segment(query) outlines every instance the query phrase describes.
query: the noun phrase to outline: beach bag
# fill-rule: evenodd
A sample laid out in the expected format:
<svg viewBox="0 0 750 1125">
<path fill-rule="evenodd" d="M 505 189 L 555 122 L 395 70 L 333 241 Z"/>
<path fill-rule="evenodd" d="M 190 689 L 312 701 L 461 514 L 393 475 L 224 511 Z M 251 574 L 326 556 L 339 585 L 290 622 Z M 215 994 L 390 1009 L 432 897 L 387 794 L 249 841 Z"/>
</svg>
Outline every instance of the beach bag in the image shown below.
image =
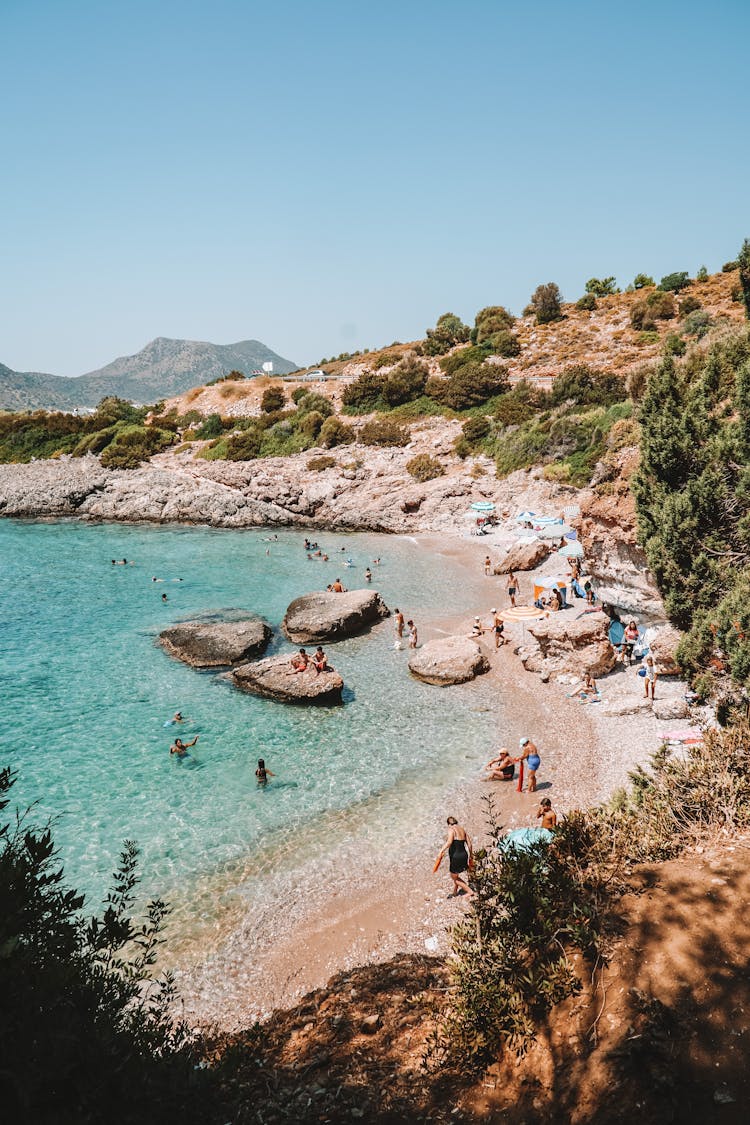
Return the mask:
<svg viewBox="0 0 750 1125">
<path fill-rule="evenodd" d="M 647 669 L 644 667 L 640 667 L 642 668 L 639 668 L 637 673 L 640 677 L 644 677 L 645 678 L 647 674 Z"/>
</svg>

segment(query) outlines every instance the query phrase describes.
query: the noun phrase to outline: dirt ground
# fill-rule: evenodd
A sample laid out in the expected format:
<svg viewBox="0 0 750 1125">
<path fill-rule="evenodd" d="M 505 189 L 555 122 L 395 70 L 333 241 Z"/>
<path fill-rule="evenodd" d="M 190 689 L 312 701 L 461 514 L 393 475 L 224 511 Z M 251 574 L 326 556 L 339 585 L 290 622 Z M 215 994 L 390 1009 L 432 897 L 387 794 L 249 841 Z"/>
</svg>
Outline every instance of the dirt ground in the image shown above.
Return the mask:
<svg viewBox="0 0 750 1125">
<path fill-rule="evenodd" d="M 591 978 L 588 967 L 580 965 L 584 991 L 554 1011 L 527 1057 L 504 1056 L 482 1077 L 424 1068 L 423 1060 L 451 985 L 445 960 L 411 955 L 341 973 L 291 1010 L 277 1013 L 259 1029 L 217 1040 L 217 1049 L 230 1050 L 227 1090 L 243 1107 L 231 1116 L 235 1122 L 483 1122 L 603 1125 L 639 1120 L 640 1125 L 690 1121 L 708 1125 L 738 1125 L 747 1121 L 750 1105 L 750 922 L 745 905 L 750 895 L 749 839 L 728 838 L 669 863 L 642 867 L 634 873 L 634 891 L 621 902 L 621 935 L 608 964 Z"/>
</svg>

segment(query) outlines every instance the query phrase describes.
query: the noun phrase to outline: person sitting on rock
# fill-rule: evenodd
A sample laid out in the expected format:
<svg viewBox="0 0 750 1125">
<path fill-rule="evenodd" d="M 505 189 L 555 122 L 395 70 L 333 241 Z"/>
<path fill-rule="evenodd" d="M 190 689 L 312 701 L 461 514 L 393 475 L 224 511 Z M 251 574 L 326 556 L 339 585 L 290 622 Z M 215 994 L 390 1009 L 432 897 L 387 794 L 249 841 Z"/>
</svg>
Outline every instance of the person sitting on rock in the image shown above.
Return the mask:
<svg viewBox="0 0 750 1125">
<path fill-rule="evenodd" d="M 476 638 L 481 636 L 485 633 L 479 616 L 476 616 L 473 623 L 472 628 L 471 637 Z"/>
<path fill-rule="evenodd" d="M 311 659 L 304 648 L 300 648 L 297 654 L 294 655 L 291 659 L 291 663 L 294 671 L 293 674 L 306 671 Z"/>
<path fill-rule="evenodd" d="M 347 592 L 340 579 L 341 578 L 336 578 L 331 587 L 331 591 L 338 593 L 343 592 Z"/>
<path fill-rule="evenodd" d="M 312 664 L 316 672 L 316 673 L 325 672 L 332 672 L 333 668 L 328 664 L 326 654 L 319 644 L 312 659 Z"/>
</svg>

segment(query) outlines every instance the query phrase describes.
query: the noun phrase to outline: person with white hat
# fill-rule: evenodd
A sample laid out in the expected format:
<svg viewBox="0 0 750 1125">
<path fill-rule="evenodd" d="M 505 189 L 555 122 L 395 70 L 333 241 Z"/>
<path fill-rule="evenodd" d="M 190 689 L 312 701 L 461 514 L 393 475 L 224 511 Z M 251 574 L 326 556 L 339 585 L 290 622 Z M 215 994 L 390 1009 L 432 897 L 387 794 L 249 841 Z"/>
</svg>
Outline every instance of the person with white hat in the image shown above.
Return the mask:
<svg viewBox="0 0 750 1125">
<path fill-rule="evenodd" d="M 481 621 L 479 616 L 475 616 L 471 635 L 474 638 L 478 637 L 483 635 L 484 631 Z"/>
<path fill-rule="evenodd" d="M 503 635 L 504 631 L 504 623 L 499 615 L 496 608 L 491 608 L 492 620 L 492 630 L 495 636 L 495 648 L 498 649 L 501 645 L 505 643 L 505 639 Z"/>
</svg>

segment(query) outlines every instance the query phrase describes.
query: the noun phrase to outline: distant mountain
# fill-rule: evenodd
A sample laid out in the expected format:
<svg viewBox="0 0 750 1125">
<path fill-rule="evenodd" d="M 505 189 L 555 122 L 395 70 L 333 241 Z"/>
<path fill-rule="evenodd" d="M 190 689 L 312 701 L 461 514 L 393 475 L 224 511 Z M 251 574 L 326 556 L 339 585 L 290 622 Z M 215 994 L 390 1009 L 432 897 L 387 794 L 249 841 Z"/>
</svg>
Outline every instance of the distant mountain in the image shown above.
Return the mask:
<svg viewBox="0 0 750 1125">
<path fill-rule="evenodd" d="M 236 369 L 249 376 L 265 362 L 272 362 L 274 372 L 281 374 L 295 370 L 297 365 L 274 352 L 257 340 L 249 340 L 227 345 L 217 345 L 206 342 L 179 340 L 158 337 L 136 354 L 116 359 L 101 369 L 71 378 L 39 373 L 16 372 L 0 363 L 0 408 L 14 410 L 39 408 L 70 409 L 93 406 L 105 396 L 114 395 L 144 404 L 166 398 L 215 379 Z"/>
</svg>

